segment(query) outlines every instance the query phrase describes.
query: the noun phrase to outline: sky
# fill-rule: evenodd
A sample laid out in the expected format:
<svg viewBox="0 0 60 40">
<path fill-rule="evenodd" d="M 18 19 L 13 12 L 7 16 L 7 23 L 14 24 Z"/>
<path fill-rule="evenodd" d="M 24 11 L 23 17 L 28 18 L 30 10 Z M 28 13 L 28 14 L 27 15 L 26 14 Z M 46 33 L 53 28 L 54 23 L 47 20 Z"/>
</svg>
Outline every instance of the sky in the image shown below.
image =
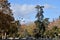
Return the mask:
<svg viewBox="0 0 60 40">
<path fill-rule="evenodd" d="M 44 14 L 44 18 L 49 18 L 49 21 L 53 21 L 51 20 L 58 18 L 60 15 L 60 0 L 8 0 L 11 4 L 11 8 L 14 15 L 13 15 L 15 18 L 15 20 L 22 20 L 23 17 L 23 21 L 28 22 L 35 21 L 37 19 L 35 17 L 37 13 L 37 11 L 35 7 L 37 6 L 35 5 L 41 5 L 42 6 L 43 4 L 44 8 L 43 9 L 44 13 L 42 14 Z"/>
</svg>

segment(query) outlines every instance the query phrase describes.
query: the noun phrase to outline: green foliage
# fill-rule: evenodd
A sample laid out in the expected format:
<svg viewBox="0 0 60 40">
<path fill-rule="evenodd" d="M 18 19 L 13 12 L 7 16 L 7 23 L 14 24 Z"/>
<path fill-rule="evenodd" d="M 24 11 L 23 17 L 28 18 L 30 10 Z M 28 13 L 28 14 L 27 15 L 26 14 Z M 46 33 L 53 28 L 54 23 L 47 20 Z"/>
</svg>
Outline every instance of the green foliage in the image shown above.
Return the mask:
<svg viewBox="0 0 60 40">
<path fill-rule="evenodd" d="M 2 2 L 1 6 L 2 8 L 2 12 L 0 9 L 0 34 L 2 37 L 2 33 L 5 37 L 5 32 L 7 37 L 7 35 L 12 37 L 18 35 L 18 30 L 17 26 L 18 26 L 15 22 L 14 17 L 13 17 L 11 9 L 9 8 L 10 6 L 10 2 L 9 4 L 7 0 L 3 2 Z M 7 10 L 8 10 L 8 11 L 7 12 Z M 13 22 L 13 23 L 12 24 L 12 22 Z"/>
<path fill-rule="evenodd" d="M 37 20 L 35 21 L 36 27 L 40 28 L 39 29 L 39 33 L 38 33 L 40 36 L 35 35 L 38 37 L 42 36 L 41 37 L 43 36 L 46 29 L 46 26 L 47 28 L 49 23 L 48 18 L 46 18 L 44 19 L 43 11 L 42 7 L 43 8 L 42 6 L 37 6 L 38 11 L 37 16 L 36 14 Z"/>
<path fill-rule="evenodd" d="M 59 18 L 60 20 L 60 15 Z"/>
<path fill-rule="evenodd" d="M 60 37 L 59 36 L 58 34 L 60 33 L 60 28 L 56 27 L 58 26 L 53 26 L 53 28 L 49 30 L 46 30 L 44 33 L 44 35 L 52 38 L 56 37 Z"/>
<path fill-rule="evenodd" d="M 0 32 L 4 31 L 3 32 L 3 33 L 7 33 L 7 35 L 13 34 L 18 32 L 17 26 L 15 22 L 14 24 L 10 22 L 13 21 L 14 18 L 13 18 L 10 16 L 6 14 L 0 13 Z"/>
</svg>

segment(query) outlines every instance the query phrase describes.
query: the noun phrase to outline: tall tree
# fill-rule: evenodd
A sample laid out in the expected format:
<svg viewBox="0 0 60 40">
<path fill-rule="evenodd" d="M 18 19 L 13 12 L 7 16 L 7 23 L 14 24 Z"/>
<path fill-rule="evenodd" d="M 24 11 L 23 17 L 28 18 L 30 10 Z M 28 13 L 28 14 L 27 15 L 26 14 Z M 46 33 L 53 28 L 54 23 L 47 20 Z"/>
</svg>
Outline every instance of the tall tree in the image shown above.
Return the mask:
<svg viewBox="0 0 60 40">
<path fill-rule="evenodd" d="M 41 9 L 45 7 L 44 6 L 40 6 L 38 5 L 34 8 L 36 8 L 38 12 L 36 16 L 37 20 L 42 21 L 44 17 L 43 14 L 43 9 Z"/>
<path fill-rule="evenodd" d="M 13 16 L 12 11 L 10 8 L 10 3 L 8 3 L 8 0 L 3 0 L 1 1 L 0 2 L 0 10 L 3 11 L 4 14 L 9 14 L 7 15 Z"/>
<path fill-rule="evenodd" d="M 16 23 L 13 16 L 12 11 L 10 8 L 10 3 L 8 3 L 8 0 L 0 0 L 0 30 L 1 34 L 5 35 L 6 32 L 7 35 L 16 34 L 18 31 L 17 27 L 18 25 L 17 26 L 18 22 L 16 25 Z"/>
<path fill-rule="evenodd" d="M 35 8 L 37 9 L 37 15 L 36 16 L 37 20 L 35 22 L 37 28 L 38 26 L 39 30 L 39 32 L 34 36 L 38 38 L 39 37 L 43 37 L 43 35 L 46 29 L 45 27 L 47 26 L 49 21 L 48 22 L 48 18 L 45 18 L 44 20 L 43 10 L 44 6 L 40 6 L 38 4 Z"/>
<path fill-rule="evenodd" d="M 60 21 L 60 17 L 59 15 L 59 19 Z"/>
</svg>

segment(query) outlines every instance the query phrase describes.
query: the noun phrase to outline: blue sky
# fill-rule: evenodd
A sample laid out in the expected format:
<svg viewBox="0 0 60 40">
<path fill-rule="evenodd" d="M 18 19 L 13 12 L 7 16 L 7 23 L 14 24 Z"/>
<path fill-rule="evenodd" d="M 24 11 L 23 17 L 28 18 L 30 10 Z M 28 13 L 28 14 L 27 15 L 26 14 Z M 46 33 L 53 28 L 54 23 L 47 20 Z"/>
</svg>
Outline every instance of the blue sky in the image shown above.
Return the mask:
<svg viewBox="0 0 60 40">
<path fill-rule="evenodd" d="M 35 16 L 37 12 L 36 12 L 36 9 L 34 8 L 36 5 L 42 5 L 46 7 L 44 8 L 44 16 L 45 18 L 51 18 L 49 20 L 52 21 L 53 18 L 55 19 L 58 18 L 58 16 L 60 15 L 60 0 L 9 0 L 10 3 L 11 3 L 11 8 L 13 10 L 13 13 L 16 20 L 22 20 L 20 18 L 23 18 L 23 20 L 25 20 L 26 22 L 33 21 L 35 20 Z M 26 20 L 27 20 L 27 21 Z"/>
</svg>

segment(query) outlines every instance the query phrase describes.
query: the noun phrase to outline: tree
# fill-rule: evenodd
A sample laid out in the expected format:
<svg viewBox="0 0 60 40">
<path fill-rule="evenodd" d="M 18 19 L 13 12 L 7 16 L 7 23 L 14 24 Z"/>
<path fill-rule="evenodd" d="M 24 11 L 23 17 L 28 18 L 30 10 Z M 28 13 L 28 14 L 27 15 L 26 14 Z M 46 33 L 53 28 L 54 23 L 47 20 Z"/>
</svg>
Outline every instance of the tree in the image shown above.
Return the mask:
<svg viewBox="0 0 60 40">
<path fill-rule="evenodd" d="M 44 6 L 40 6 L 38 5 L 34 8 L 36 8 L 38 12 L 36 16 L 37 20 L 42 21 L 44 17 L 43 14 L 43 9 L 41 9 L 45 7 Z"/>
<path fill-rule="evenodd" d="M 4 14 L 9 14 L 7 15 L 13 16 L 12 11 L 10 8 L 10 3 L 8 3 L 8 0 L 2 0 L 0 4 L 0 9 L 1 7 L 0 11 L 3 11 Z"/>
<path fill-rule="evenodd" d="M 18 25 L 16 23 L 12 14 L 12 12 L 10 8 L 10 3 L 8 3 L 8 0 L 2 0 L 4 1 L 0 1 L 1 2 L 0 5 L 0 31 L 2 35 L 3 33 L 4 37 L 6 32 L 6 35 L 12 35 L 17 33 L 18 31 L 17 27 Z M 12 22 L 13 22 L 13 23 L 12 24 Z"/>
<path fill-rule="evenodd" d="M 45 18 L 43 21 L 44 26 L 47 28 L 48 28 L 48 26 L 50 22 L 49 23 L 49 18 Z"/>
<path fill-rule="evenodd" d="M 34 36 L 38 38 L 39 37 L 43 37 L 44 35 L 44 33 L 46 29 L 46 26 L 47 28 L 49 23 L 48 18 L 45 18 L 44 20 L 43 10 L 44 6 L 41 6 L 37 5 L 36 7 L 38 12 L 36 16 L 37 20 L 35 22 L 37 28 L 38 26 L 39 30 L 39 32 Z M 38 35 L 39 35 L 39 36 L 38 37 Z"/>
<path fill-rule="evenodd" d="M 59 18 L 60 20 L 60 15 Z"/>
</svg>

